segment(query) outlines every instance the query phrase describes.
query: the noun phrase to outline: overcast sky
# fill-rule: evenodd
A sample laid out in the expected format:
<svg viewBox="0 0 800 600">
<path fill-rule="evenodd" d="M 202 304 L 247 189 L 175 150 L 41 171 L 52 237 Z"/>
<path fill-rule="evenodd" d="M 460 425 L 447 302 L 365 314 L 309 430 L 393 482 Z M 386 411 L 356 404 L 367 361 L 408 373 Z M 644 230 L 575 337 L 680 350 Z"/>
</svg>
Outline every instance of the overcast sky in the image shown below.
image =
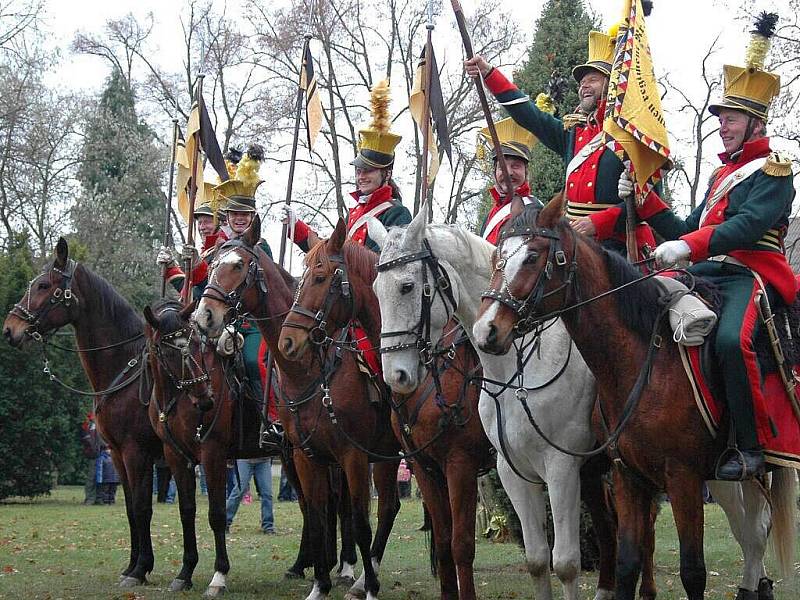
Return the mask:
<svg viewBox="0 0 800 600">
<path fill-rule="evenodd" d="M 710 62 L 716 72 L 726 63 L 741 64 L 748 39 L 746 24 L 736 20 L 734 9 L 739 0 L 656 0 L 654 10 L 647 25 L 657 77 L 668 73 L 672 82 L 691 93 L 701 93 L 699 63 L 714 38 L 720 36 L 719 49 Z M 151 11 L 155 17 L 155 37 L 159 63 L 175 68 L 181 64 L 183 51 L 180 16 L 186 5 L 185 0 L 92 0 L 66 1 L 50 0 L 46 6 L 45 24 L 52 43 L 61 48 L 68 61 L 55 77 L 66 85 L 82 89 L 100 91 L 108 71 L 107 64 L 95 57 L 69 55 L 69 44 L 77 31 L 100 32 L 107 20 L 120 17 L 130 12 L 141 18 Z M 504 4 L 508 9 L 504 17 L 516 19 L 527 38 L 532 37 L 535 23 L 544 1 L 510 0 Z M 622 0 L 589 0 L 585 4 L 601 17 L 605 28 L 621 18 Z M 675 112 L 679 98 L 671 93 L 663 102 L 671 138 L 680 137 L 686 130 L 686 121 Z M 448 29 L 453 19 L 449 3 L 445 0 L 443 14 L 437 17 L 437 31 Z M 786 13 L 786 0 L 758 1 L 755 7 Z M 674 154 L 688 156 L 693 149 L 674 138 L 671 143 Z M 706 150 L 711 160 L 723 148 L 715 135 Z M 454 45 L 445 43 L 440 37 L 437 41 L 437 54 L 444 54 Z M 228 2 L 227 11 L 234 19 L 239 3 Z M 468 15 L 477 0 L 462 0 L 465 11 Z M 274 244 L 278 236 L 270 229 L 269 240 Z M 395 99 L 393 112 L 400 111 L 399 101 Z"/>
</svg>

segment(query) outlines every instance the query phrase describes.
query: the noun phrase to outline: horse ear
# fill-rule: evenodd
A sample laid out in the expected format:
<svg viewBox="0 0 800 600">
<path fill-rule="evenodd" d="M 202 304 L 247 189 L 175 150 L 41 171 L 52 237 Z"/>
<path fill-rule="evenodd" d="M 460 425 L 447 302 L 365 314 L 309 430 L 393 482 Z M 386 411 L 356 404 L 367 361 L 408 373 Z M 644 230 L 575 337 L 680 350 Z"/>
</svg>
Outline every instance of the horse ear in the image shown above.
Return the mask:
<svg viewBox="0 0 800 600">
<path fill-rule="evenodd" d="M 566 195 L 564 190 L 562 190 L 554 195 L 544 208 L 541 211 L 538 218 L 538 224 L 543 227 L 551 228 L 555 226 L 563 215 L 564 207 L 566 200 Z"/>
<path fill-rule="evenodd" d="M 185 307 L 179 312 L 179 316 L 183 322 L 188 322 L 191 316 L 194 312 L 199 302 L 195 299 Z"/>
<path fill-rule="evenodd" d="M 244 233 L 242 237 L 243 241 L 251 247 L 255 247 L 258 243 L 261 237 L 261 220 L 258 213 L 254 213 L 253 219 L 250 225 Z"/>
<path fill-rule="evenodd" d="M 417 214 L 409 224 L 407 227 L 405 239 L 410 242 L 413 241 L 417 241 L 421 240 L 427 221 L 428 208 L 426 202 L 421 205 Z"/>
<path fill-rule="evenodd" d="M 58 268 L 63 270 L 66 266 L 69 258 L 69 250 L 67 241 L 64 237 L 60 237 L 56 245 L 55 254 L 55 260 L 54 265 Z"/>
<path fill-rule="evenodd" d="M 520 215 L 521 215 L 524 210 L 525 205 L 521 197 L 515 194 L 512 199 L 511 204 L 511 208 L 510 212 L 511 218 L 515 218 Z"/>
<path fill-rule="evenodd" d="M 148 324 L 155 330 L 159 329 L 160 322 L 158 318 L 152 310 L 150 306 L 145 306 L 144 311 L 144 316 Z"/>
<path fill-rule="evenodd" d="M 336 252 L 340 251 L 345 241 L 347 232 L 345 221 L 340 217 L 334 230 L 328 242 L 329 250 Z"/>
<path fill-rule="evenodd" d="M 368 233 L 369 237 L 378 247 L 382 247 L 386 238 L 388 231 L 378 219 L 374 217 L 370 217 L 367 222 Z"/>
</svg>

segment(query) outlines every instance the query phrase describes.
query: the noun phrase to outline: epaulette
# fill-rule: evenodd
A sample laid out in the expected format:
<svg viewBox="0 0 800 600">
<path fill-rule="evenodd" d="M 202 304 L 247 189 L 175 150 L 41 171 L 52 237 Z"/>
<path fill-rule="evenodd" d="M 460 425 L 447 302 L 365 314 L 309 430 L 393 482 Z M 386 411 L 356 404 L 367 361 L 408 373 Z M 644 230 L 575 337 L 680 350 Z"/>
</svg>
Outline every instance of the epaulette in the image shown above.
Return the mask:
<svg viewBox="0 0 800 600">
<path fill-rule="evenodd" d="M 770 176 L 781 177 L 792 176 L 792 160 L 788 157 L 780 154 L 776 152 L 772 152 L 769 156 L 766 162 L 762 168 L 763 172 Z"/>
<path fill-rule="evenodd" d="M 572 113 L 563 116 L 562 119 L 563 125 L 565 130 L 568 130 L 578 125 L 585 125 L 587 122 L 587 116 L 583 114 L 579 113 Z"/>
</svg>

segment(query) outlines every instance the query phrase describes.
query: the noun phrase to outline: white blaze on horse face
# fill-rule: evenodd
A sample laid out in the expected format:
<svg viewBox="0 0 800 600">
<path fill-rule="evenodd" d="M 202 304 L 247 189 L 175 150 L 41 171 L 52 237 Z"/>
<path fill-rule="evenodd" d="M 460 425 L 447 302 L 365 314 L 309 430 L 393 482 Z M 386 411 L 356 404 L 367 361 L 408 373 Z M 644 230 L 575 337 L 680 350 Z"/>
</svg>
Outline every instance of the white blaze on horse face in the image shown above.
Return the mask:
<svg viewBox="0 0 800 600">
<path fill-rule="evenodd" d="M 237 252 L 233 251 L 229 251 L 222 256 L 219 260 L 219 264 L 226 264 L 234 266 L 238 264 L 239 265 L 243 265 L 243 260 L 241 256 Z"/>
<path fill-rule="evenodd" d="M 519 272 L 526 257 L 527 252 L 521 246 L 527 244 L 528 239 L 520 235 L 506 239 L 498 248 L 495 263 L 495 267 L 502 265 L 502 286 L 501 291 L 505 290 L 509 284 Z M 496 318 L 501 304 L 495 299 L 475 323 L 473 327 L 473 335 L 478 345 L 484 345 L 488 340 L 489 334 Z"/>
</svg>

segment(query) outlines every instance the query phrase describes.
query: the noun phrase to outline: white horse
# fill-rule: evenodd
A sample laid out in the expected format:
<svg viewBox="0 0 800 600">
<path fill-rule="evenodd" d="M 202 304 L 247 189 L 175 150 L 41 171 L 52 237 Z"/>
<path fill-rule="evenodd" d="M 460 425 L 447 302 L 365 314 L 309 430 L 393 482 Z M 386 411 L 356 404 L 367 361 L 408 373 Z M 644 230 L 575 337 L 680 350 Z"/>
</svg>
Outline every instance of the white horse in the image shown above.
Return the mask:
<svg viewBox="0 0 800 600">
<path fill-rule="evenodd" d="M 590 451 L 594 442 L 591 417 L 595 396 L 594 379 L 561 323 L 557 321 L 541 334 L 540 348 L 533 351 L 518 379 L 515 357 L 480 353 L 485 379 L 510 383 L 507 387 L 486 382 L 479 403 L 480 417 L 488 437 L 497 450 L 497 467 L 500 479 L 521 521 L 528 570 L 533 578 L 535 598 L 552 599 L 549 567 L 551 558 L 545 529 L 546 513 L 542 481 L 548 486 L 555 533 L 555 542 L 552 557 L 553 569 L 563 584 L 565 600 L 577 599 L 580 568 L 580 468 L 583 460 L 560 452 L 543 440 L 529 423 L 521 397 L 527 393 L 527 403 L 533 418 L 545 434 L 558 444 L 579 451 Z M 478 310 L 481 291 L 487 288 L 493 246 L 474 235 L 453 227 L 434 225 L 426 226 L 424 208 L 405 230 L 395 229 L 388 232 L 375 218 L 369 221 L 369 236 L 382 247 L 380 264 L 421 251 L 425 237 L 448 275 L 457 304 L 456 315 L 470 335 Z M 374 285 L 381 307 L 383 333 L 410 329 L 420 322 L 422 310 L 423 262 L 413 261 L 379 273 Z M 424 378 L 418 350 L 411 348 L 382 354 L 384 380 L 396 393 L 411 393 Z M 433 298 L 430 312 L 430 336 L 434 345 L 440 338 L 450 315 L 442 299 Z M 383 347 L 414 341 L 409 335 L 382 339 Z M 613 590 L 599 588 L 595 600 L 613 598 Z"/>
<path fill-rule="evenodd" d="M 535 598 L 552 598 L 549 574 L 549 550 L 544 530 L 545 514 L 542 486 L 525 480 L 542 480 L 548 484 L 555 525 L 554 568 L 564 586 L 564 598 L 576 598 L 577 577 L 580 567 L 578 470 L 581 460 L 556 451 L 535 432 L 515 391 L 519 386 L 534 387 L 549 381 L 563 368 L 561 375 L 547 387 L 527 393 L 527 403 L 538 426 L 553 442 L 571 450 L 584 451 L 592 447 L 591 415 L 595 397 L 594 379 L 559 320 L 543 332 L 539 351 L 528 361 L 522 373 L 522 383 L 512 379 L 517 371 L 516 357 L 491 355 L 480 352 L 485 378 L 514 383 L 497 397 L 498 405 L 490 393 L 500 388 L 487 384 L 479 404 L 481 418 L 488 437 L 498 451 L 498 474 L 522 523 L 527 565 L 533 578 Z M 457 305 L 456 314 L 469 334 L 487 335 L 476 321 L 482 291 L 488 289 L 494 245 L 456 226 L 426 224 L 426 210 L 422 210 L 407 228 L 388 231 L 375 219 L 369 221 L 369 236 L 382 247 L 381 264 L 424 250 L 423 240 L 427 240 L 434 255 L 448 274 Z M 738 599 L 771 600 L 773 595 L 763 562 L 770 525 L 770 510 L 762 493 L 752 481 L 743 484 L 708 481 L 709 490 L 725 512 L 734 536 L 744 553 L 744 570 Z M 382 310 L 383 331 L 408 330 L 420 322 L 423 264 L 415 260 L 379 274 L 374 286 L 382 308 L 390 305 L 391 310 Z M 412 391 L 423 376 L 416 351 L 383 353 L 384 379 L 396 392 Z M 448 319 L 446 303 L 434 296 L 430 312 L 432 342 L 438 340 Z M 613 590 L 600 584 L 594 600 L 613 598 Z M 503 428 L 502 446 L 497 424 L 499 415 Z M 393 337 L 385 346 L 403 341 Z"/>
</svg>

